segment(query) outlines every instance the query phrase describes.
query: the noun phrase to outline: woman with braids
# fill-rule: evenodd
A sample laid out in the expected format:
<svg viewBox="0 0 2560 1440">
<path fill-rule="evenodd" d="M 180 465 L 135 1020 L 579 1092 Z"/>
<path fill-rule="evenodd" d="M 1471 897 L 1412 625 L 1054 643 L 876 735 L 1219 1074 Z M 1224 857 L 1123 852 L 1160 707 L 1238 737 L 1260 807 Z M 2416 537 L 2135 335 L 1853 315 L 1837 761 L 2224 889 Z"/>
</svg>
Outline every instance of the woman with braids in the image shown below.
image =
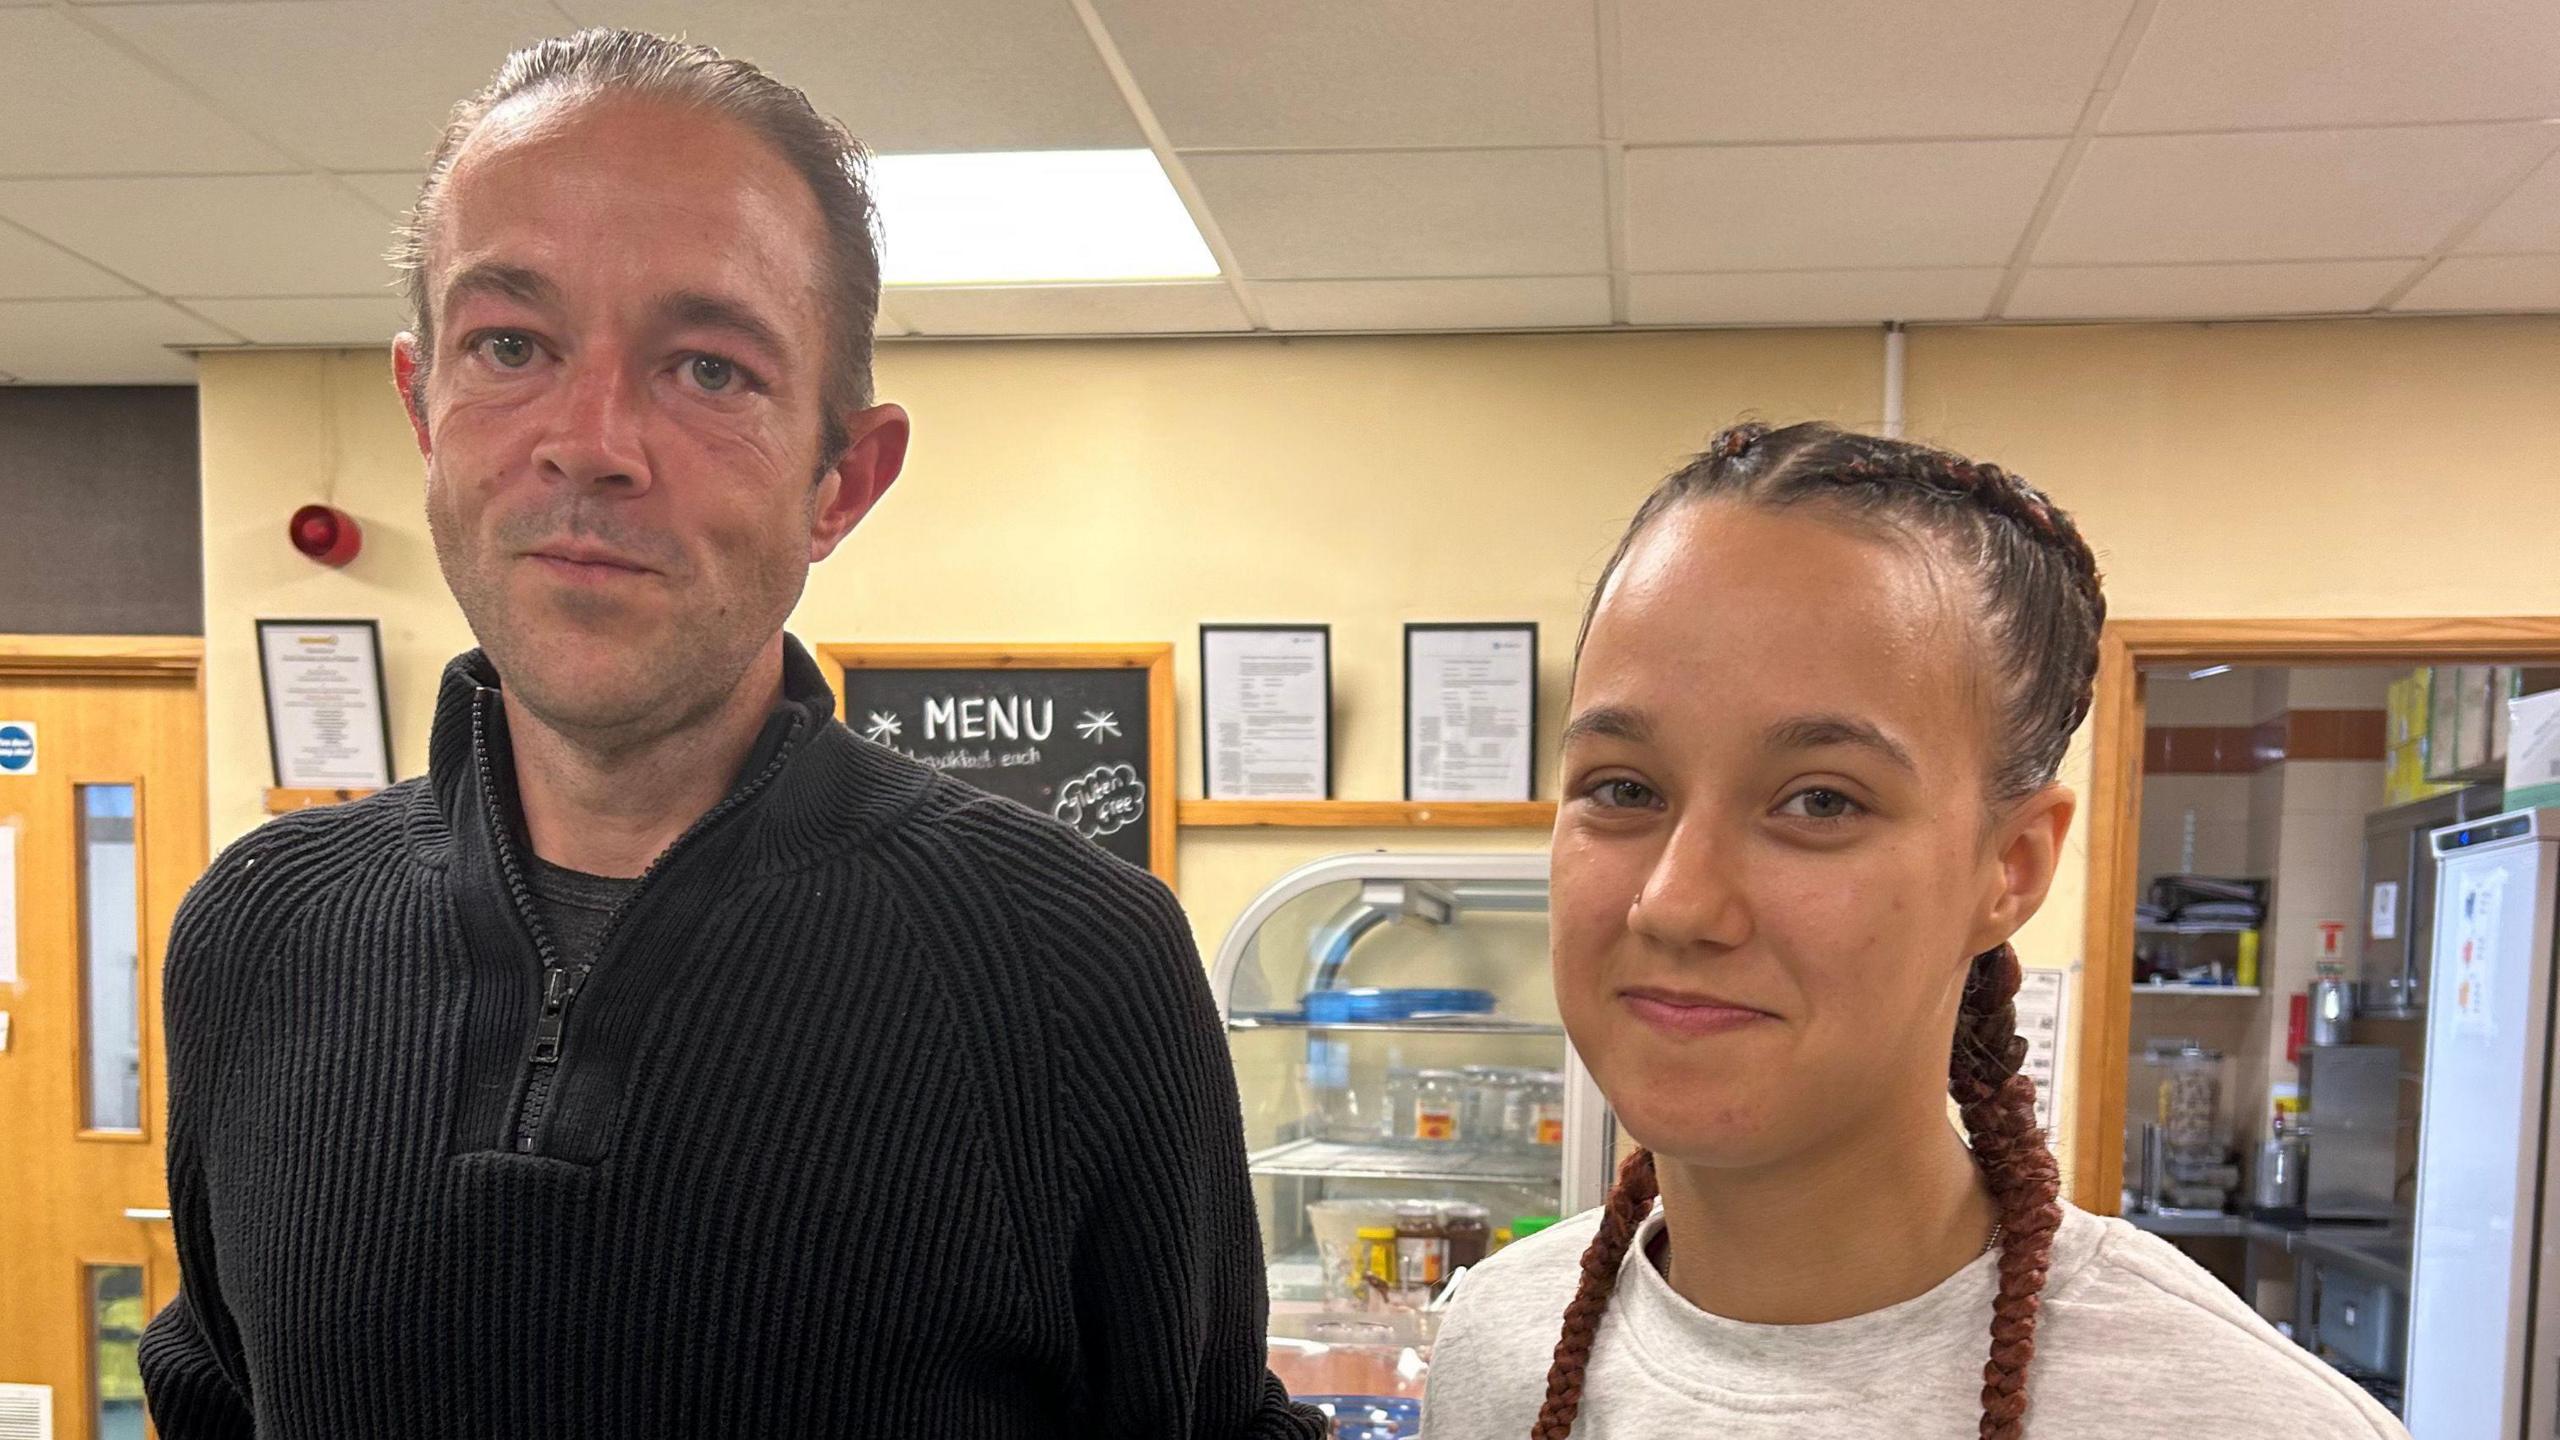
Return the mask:
<svg viewBox="0 0 2560 1440">
<path fill-rule="evenodd" d="M 1805 425 L 1729 430 L 1647 499 L 1610 562 L 1584 624 L 1563 751 L 1563 805 L 1553 839 L 1553 969 L 1566 1030 L 1636 1141 L 1606 1207 L 1509 1247 L 1468 1278 L 1439 1337 L 1424 1420 L 1430 1440 L 1670 1440 L 1730 1436 L 2250 1439 L 2405 1436 L 2384 1410 L 2267 1325 L 2214 1279 L 2158 1239 L 2061 1203 L 2013 1022 L 2019 965 L 2007 941 L 2039 908 L 2061 859 L 2076 800 L 2054 776 L 2088 709 L 2104 603 L 2092 554 L 2064 513 L 2015 477 L 1934 449 Z"/>
</svg>

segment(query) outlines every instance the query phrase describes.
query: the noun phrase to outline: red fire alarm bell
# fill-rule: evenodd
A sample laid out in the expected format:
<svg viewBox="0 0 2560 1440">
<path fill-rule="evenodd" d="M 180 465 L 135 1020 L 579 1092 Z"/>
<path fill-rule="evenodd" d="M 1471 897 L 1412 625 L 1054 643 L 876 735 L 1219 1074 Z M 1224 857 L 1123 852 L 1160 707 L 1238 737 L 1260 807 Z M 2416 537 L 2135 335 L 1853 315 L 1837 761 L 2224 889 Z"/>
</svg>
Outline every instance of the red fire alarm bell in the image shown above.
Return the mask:
<svg viewBox="0 0 2560 1440">
<path fill-rule="evenodd" d="M 289 536 L 296 550 L 317 562 L 334 567 L 343 567 L 356 557 L 361 547 L 361 529 L 353 517 L 331 506 L 312 504 L 296 510 L 289 523 Z"/>
</svg>

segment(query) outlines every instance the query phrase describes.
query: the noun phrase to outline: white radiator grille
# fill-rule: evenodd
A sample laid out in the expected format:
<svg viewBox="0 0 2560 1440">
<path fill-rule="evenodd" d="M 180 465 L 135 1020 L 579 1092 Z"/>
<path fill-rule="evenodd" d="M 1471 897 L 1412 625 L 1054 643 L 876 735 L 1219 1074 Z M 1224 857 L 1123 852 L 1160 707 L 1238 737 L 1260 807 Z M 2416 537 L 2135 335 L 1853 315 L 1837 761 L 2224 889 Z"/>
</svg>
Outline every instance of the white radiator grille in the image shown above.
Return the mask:
<svg viewBox="0 0 2560 1440">
<path fill-rule="evenodd" d="M 0 1440 L 54 1440 L 53 1393 L 51 1386 L 21 1384 L 0 1384 Z"/>
</svg>

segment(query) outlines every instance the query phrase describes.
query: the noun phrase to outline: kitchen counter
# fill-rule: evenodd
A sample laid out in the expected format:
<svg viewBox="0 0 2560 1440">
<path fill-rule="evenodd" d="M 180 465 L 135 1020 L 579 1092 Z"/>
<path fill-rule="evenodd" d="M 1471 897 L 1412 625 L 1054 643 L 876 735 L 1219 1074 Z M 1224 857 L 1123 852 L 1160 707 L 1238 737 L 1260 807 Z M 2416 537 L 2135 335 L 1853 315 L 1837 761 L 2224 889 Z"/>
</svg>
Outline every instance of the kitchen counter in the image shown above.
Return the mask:
<svg viewBox="0 0 2560 1440">
<path fill-rule="evenodd" d="M 2264 1243 L 2281 1244 L 2287 1252 L 2320 1263 L 2356 1271 L 2406 1294 L 2410 1286 L 2412 1233 L 2406 1221 L 2371 1224 L 2317 1223 L 2294 1230 L 2249 1220 L 2251 1237 Z"/>
<path fill-rule="evenodd" d="M 2236 1214 L 2195 1216 L 2129 1212 L 2124 1218 L 2136 1227 L 2169 1239 L 2231 1237 L 2279 1248 L 2301 1260 L 2346 1267 L 2405 1292 L 2409 1285 L 2412 1237 L 2407 1220 L 2378 1223 L 2329 1222 L 2290 1227 Z"/>
</svg>

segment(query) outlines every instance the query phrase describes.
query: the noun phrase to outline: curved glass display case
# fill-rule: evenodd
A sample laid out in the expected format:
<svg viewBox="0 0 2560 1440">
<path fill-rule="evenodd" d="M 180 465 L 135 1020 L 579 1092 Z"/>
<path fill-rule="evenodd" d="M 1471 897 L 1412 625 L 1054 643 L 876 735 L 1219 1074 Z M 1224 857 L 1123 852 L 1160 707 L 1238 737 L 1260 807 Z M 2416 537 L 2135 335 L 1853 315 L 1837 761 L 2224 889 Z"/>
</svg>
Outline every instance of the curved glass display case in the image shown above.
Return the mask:
<svg viewBox="0 0 2560 1440">
<path fill-rule="evenodd" d="M 1559 1025 L 1548 968 L 1547 855 L 1536 853 L 1408 854 L 1377 852 L 1328 857 L 1282 875 L 1247 907 L 1220 947 L 1211 975 L 1237 1070 L 1269 1273 L 1275 1363 L 1300 1394 L 1342 1393 L 1347 1352 L 1386 1347 L 1386 1393 L 1415 1393 L 1441 1302 L 1466 1267 L 1515 1237 L 1604 1200 L 1616 1135 L 1605 1106 Z"/>
</svg>

